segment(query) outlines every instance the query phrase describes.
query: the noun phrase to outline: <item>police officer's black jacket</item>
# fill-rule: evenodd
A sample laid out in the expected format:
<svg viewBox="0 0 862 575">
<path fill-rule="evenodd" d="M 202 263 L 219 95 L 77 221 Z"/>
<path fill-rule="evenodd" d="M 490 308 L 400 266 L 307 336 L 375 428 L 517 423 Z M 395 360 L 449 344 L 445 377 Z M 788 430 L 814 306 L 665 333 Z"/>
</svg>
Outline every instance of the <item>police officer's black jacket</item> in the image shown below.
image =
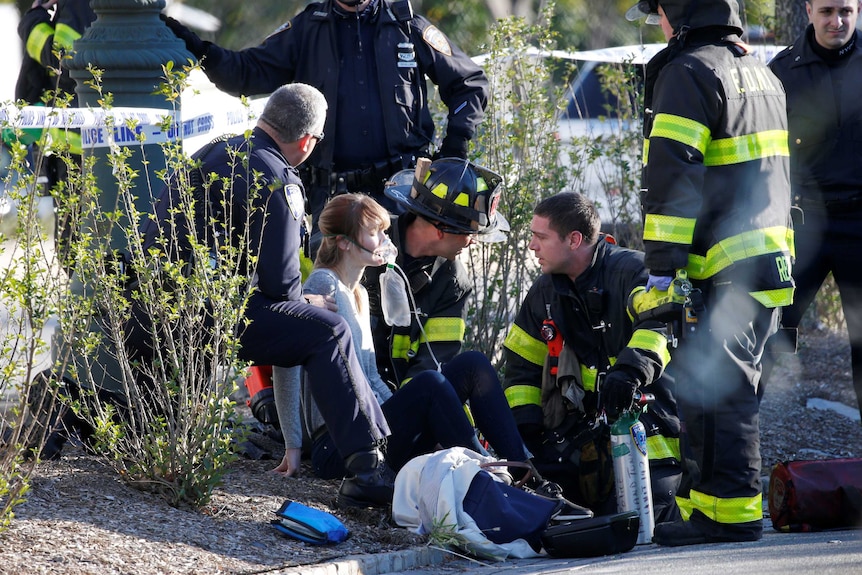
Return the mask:
<svg viewBox="0 0 862 575">
<path fill-rule="evenodd" d="M 195 213 L 197 221 L 193 229 L 201 242 L 213 249 L 220 236 L 215 231 L 230 230 L 226 235 L 233 246 L 239 247 L 239 241 L 247 241 L 248 254 L 258 257 L 252 282 L 256 289 L 251 298 L 249 308 L 275 301 L 297 301 L 301 295 L 300 263 L 299 256 L 303 232 L 303 190 L 297 171 L 288 162 L 273 139 L 260 128 L 254 128 L 250 138 L 240 135 L 203 149 L 192 157 L 202 162 L 201 171 L 208 182 L 210 173 L 218 175 L 211 185 L 207 185 L 207 212 Z M 188 224 L 177 210 L 180 194 L 175 185 L 164 189 L 155 206 L 155 218 L 149 219 L 143 226 L 145 250 L 158 245 L 164 250 L 165 257 L 175 261 L 188 261 L 191 249 L 185 239 L 190 232 Z M 219 230 L 213 229 L 212 221 L 220 221 Z M 223 184 L 224 179 L 232 184 L 228 189 Z"/>
<path fill-rule="evenodd" d="M 594 418 L 597 410 L 597 376 L 616 366 L 636 375 L 642 384 L 648 384 L 646 391 L 656 394 L 656 402 L 642 418 L 650 438 L 650 459 L 679 458 L 678 443 L 679 427 L 675 404 L 668 379 L 663 373 L 668 360 L 666 335 L 649 329 L 635 329 L 626 311 L 629 294 L 635 287 L 645 285 L 647 277 L 641 252 L 619 247 L 600 238 L 591 266 L 572 283 L 568 276 L 543 274 L 532 285 L 523 302 L 504 344 L 506 363 L 504 383 L 505 395 L 526 441 L 544 426 L 542 388 L 544 362 L 548 354 L 548 346 L 542 334 L 543 322 L 551 317 L 567 345 L 578 356 L 584 392 L 584 411 L 571 416 Z"/>
<path fill-rule="evenodd" d="M 813 50 L 813 28 L 810 24 L 805 32 L 789 47 L 777 55 L 769 66 L 785 86 L 793 86 L 787 93 L 787 105 L 792 187 L 794 199 L 840 201 L 862 194 L 862 97 L 862 74 L 862 52 L 857 32 L 846 46 L 829 62 Z"/>
<path fill-rule="evenodd" d="M 449 109 L 447 135 L 466 141 L 472 138 L 476 126 L 483 117 L 488 95 L 488 83 L 483 71 L 423 16 L 416 15 L 405 21 L 398 21 L 389 0 L 380 0 L 383 4 L 372 21 L 375 28 L 373 52 L 376 65 L 380 106 L 375 110 L 342 109 L 336 105 L 346 88 L 365 92 L 370 88 L 361 86 L 339 87 L 340 59 L 348 56 L 337 52 L 337 19 L 343 17 L 334 13 L 330 2 L 313 3 L 257 46 L 240 51 L 230 51 L 210 44 L 202 63 L 206 74 L 221 89 L 229 93 L 251 95 L 269 93 L 285 83 L 302 82 L 318 88 L 325 96 L 329 105 L 325 127 L 326 137 L 306 163 L 325 170 L 333 169 L 334 146 L 345 146 L 344 139 L 362 140 L 361 135 L 335 133 L 339 114 L 370 114 L 385 126 L 386 147 L 375 160 L 384 160 L 400 155 L 409 155 L 428 148 L 434 136 L 434 124 L 429 110 L 426 77 L 438 86 L 440 97 Z M 358 168 L 362 166 L 336 166 L 340 170 Z"/>
</svg>

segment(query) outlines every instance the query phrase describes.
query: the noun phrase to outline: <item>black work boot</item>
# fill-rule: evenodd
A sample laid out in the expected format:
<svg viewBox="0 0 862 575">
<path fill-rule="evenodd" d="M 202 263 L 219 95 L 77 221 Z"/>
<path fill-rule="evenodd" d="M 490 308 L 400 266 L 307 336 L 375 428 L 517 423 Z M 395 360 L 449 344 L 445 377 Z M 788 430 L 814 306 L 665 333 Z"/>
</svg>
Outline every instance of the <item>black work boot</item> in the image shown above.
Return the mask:
<svg viewBox="0 0 862 575">
<path fill-rule="evenodd" d="M 353 453 L 345 459 L 345 466 L 349 475 L 343 479 L 337 498 L 338 507 L 385 507 L 391 504 L 393 499 L 395 474 L 387 465 L 381 451 L 377 447 Z"/>
</svg>

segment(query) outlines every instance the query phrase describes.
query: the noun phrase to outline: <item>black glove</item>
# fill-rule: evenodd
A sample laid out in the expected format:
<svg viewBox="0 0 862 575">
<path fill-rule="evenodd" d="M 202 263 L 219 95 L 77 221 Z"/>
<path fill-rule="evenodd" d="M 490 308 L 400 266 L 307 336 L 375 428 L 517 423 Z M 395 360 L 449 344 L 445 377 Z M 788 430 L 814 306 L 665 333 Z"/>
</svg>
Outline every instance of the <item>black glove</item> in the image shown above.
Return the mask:
<svg viewBox="0 0 862 575">
<path fill-rule="evenodd" d="M 208 49 L 210 43 L 203 40 L 188 28 L 176 20 L 161 13 L 159 18 L 164 21 L 166 25 L 174 34 L 177 38 L 185 41 L 186 49 L 190 52 L 199 60 L 204 57 Z"/>
<path fill-rule="evenodd" d="M 610 370 L 603 382 L 600 389 L 601 403 L 610 421 L 618 419 L 622 412 L 632 409 L 634 395 L 640 385 L 638 377 L 623 368 Z"/>
<path fill-rule="evenodd" d="M 449 134 L 444 138 L 439 149 L 432 159 L 435 160 L 442 158 L 448 158 L 452 157 L 464 159 L 467 159 L 468 144 L 468 140 L 460 136 Z"/>
</svg>

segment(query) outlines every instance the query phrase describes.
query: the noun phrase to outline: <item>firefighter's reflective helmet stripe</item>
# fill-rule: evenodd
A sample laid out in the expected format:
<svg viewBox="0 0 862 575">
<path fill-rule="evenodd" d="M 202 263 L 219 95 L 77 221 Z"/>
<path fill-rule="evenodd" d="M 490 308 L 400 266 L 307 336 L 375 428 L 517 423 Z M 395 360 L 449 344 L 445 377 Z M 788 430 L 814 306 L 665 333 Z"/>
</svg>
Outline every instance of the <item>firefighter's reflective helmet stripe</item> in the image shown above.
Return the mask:
<svg viewBox="0 0 862 575">
<path fill-rule="evenodd" d="M 513 324 L 504 342 L 504 347 L 515 353 L 523 358 L 527 361 L 536 365 L 542 366 L 548 352 L 548 348 L 546 342 L 533 337 L 516 324 Z"/>
<path fill-rule="evenodd" d="M 628 348 L 634 348 L 643 350 L 654 353 L 659 357 L 663 369 L 667 366 L 671 359 L 670 354 L 667 348 L 667 337 L 660 333 L 646 329 L 638 329 L 633 334 L 628 344 Z"/>
<path fill-rule="evenodd" d="M 692 243 L 696 221 L 694 218 L 687 218 L 654 214 L 647 214 L 644 223 L 644 228 L 643 237 L 645 241 L 658 241 L 662 242 L 689 245 Z"/>
<path fill-rule="evenodd" d="M 679 439 L 677 438 L 666 437 L 661 435 L 653 435 L 646 438 L 648 458 L 654 461 L 669 459 L 681 460 L 680 452 Z"/>
<path fill-rule="evenodd" d="M 691 510 L 698 510 L 708 518 L 718 523 L 727 524 L 745 523 L 762 520 L 762 495 L 758 494 L 752 497 L 720 498 L 694 490 L 690 490 L 689 497 Z"/>
<path fill-rule="evenodd" d="M 536 406 L 541 407 L 541 388 L 530 385 L 515 385 L 510 387 L 506 388 L 504 392 L 510 408 L 514 408 L 524 406 Z"/>
</svg>

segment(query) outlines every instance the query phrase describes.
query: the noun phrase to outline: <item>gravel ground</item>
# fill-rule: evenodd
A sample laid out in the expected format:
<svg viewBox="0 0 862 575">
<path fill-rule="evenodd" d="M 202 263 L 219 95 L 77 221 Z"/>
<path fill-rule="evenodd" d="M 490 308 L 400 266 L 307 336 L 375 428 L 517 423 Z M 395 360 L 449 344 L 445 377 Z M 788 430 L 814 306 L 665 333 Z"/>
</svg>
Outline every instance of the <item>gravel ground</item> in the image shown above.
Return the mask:
<svg viewBox="0 0 862 575">
<path fill-rule="evenodd" d="M 423 544 L 424 540 L 390 524 L 385 512 L 368 510 L 348 512 L 336 510 L 334 500 L 339 482 L 314 479 L 307 467 L 302 478 L 286 479 L 267 472 L 277 462 L 243 460 L 233 464 L 224 484 L 214 494 L 211 504 L 199 511 L 170 508 L 158 497 L 124 486 L 101 460 L 68 446 L 61 461 L 39 463 L 27 502 L 18 507 L 10 529 L 0 537 L 0 573 L 55 574 L 113 574 L 150 575 L 208 573 L 243 574 L 274 573 L 286 567 L 334 560 L 343 556 L 391 551 Z M 767 477 L 772 466 L 781 460 L 862 457 L 862 425 L 837 413 L 805 407 L 810 397 L 834 401 L 856 408 L 856 399 L 850 384 L 849 351 L 845 334 L 817 330 L 803 337 L 798 355 L 783 356 L 767 389 L 761 415 L 763 475 Z M 316 547 L 278 536 L 268 523 L 284 499 L 294 499 L 338 515 L 351 532 L 350 540 L 333 547 Z"/>
</svg>

